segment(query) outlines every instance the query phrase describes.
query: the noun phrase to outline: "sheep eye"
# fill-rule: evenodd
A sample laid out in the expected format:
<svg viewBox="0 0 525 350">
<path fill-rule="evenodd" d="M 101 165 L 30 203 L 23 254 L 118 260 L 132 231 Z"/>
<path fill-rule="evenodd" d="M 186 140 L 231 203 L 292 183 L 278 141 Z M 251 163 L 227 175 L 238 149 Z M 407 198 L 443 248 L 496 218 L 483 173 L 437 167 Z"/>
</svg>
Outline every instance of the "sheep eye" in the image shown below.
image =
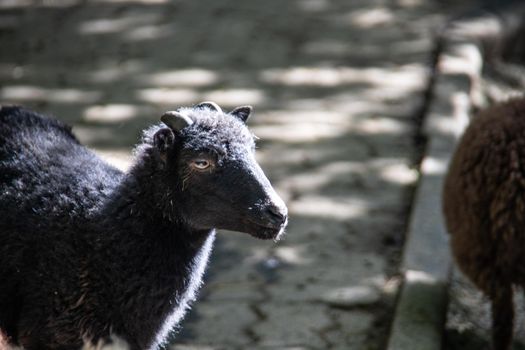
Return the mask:
<svg viewBox="0 0 525 350">
<path fill-rule="evenodd" d="M 210 161 L 209 161 L 205 159 L 196 159 L 192 161 L 193 168 L 194 167 L 199 170 L 204 170 L 210 167 L 211 164 Z"/>
</svg>

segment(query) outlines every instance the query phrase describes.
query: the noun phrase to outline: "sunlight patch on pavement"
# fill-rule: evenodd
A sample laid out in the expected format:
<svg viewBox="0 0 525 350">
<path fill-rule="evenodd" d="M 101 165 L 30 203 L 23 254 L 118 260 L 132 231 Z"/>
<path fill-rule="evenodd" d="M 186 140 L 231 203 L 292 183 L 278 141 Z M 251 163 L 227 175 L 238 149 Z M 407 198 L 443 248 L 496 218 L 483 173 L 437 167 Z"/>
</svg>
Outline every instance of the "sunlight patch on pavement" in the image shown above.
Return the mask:
<svg viewBox="0 0 525 350">
<path fill-rule="evenodd" d="M 418 173 L 416 169 L 411 168 L 406 164 L 400 163 L 392 164 L 386 165 L 381 169 L 379 171 L 381 178 L 385 180 L 393 183 L 397 183 L 403 185 L 408 185 L 412 184 L 416 182 L 418 178 Z"/>
<path fill-rule="evenodd" d="M 310 123 L 317 124 L 315 123 L 330 124 L 347 124 L 352 120 L 352 116 L 347 114 L 335 111 L 317 110 L 300 111 L 296 110 L 275 110 L 258 114 L 255 123 L 258 124 L 263 124 L 267 125 L 268 123 L 283 124 L 297 124 Z"/>
<path fill-rule="evenodd" d="M 181 86 L 200 87 L 215 84 L 218 80 L 218 74 L 214 71 L 198 68 L 191 68 L 189 69 L 174 70 L 168 71 L 163 71 L 138 77 L 136 80 L 142 83 L 152 84 L 158 86 L 176 87 Z"/>
<path fill-rule="evenodd" d="M 368 211 L 368 206 L 365 202 L 350 198 L 343 197 L 339 198 L 331 198 L 327 196 L 322 196 L 313 195 L 309 196 L 305 196 L 291 203 L 289 208 L 292 215 L 297 215 L 322 218 L 338 220 L 346 220 L 360 217 L 366 215 Z"/>
<path fill-rule="evenodd" d="M 339 161 L 337 162 L 333 162 L 315 169 L 306 171 L 299 174 L 288 176 L 279 182 L 279 186 L 286 188 L 292 188 L 297 191 L 303 192 L 307 191 L 311 192 L 332 184 L 337 181 L 340 182 L 352 182 L 354 176 L 364 174 L 365 170 L 365 166 L 360 162 Z"/>
<path fill-rule="evenodd" d="M 283 262 L 293 265 L 306 265 L 310 263 L 315 262 L 310 255 L 307 250 L 307 245 L 282 246 L 282 245 L 275 249 L 275 255 Z"/>
<path fill-rule="evenodd" d="M 305 143 L 318 141 L 322 139 L 326 139 L 343 136 L 348 132 L 347 128 L 338 125 L 318 123 L 303 123 L 305 124 L 285 125 L 266 125 L 254 126 L 251 128 L 255 135 L 265 140 L 276 140 L 288 143 Z"/>
<path fill-rule="evenodd" d="M 477 47 L 473 44 L 466 44 L 462 45 L 458 45 L 453 55 L 442 55 L 439 64 L 440 71 L 450 74 L 455 73 L 464 74 L 466 73 L 470 76 L 474 76 L 481 70 L 483 63 L 483 58 L 481 53 Z"/>
<path fill-rule="evenodd" d="M 16 101 L 25 102 L 42 100 L 47 102 L 68 103 L 92 103 L 97 101 L 101 97 L 101 93 L 96 91 L 85 91 L 73 88 L 63 89 L 46 88 L 26 85 L 20 85 L 16 86 L 6 86 L 0 90 L 0 98 L 5 101 Z"/>
<path fill-rule="evenodd" d="M 267 99 L 262 91 L 255 89 L 222 89 L 208 92 L 202 94 L 202 100 L 208 100 L 213 101 L 217 103 L 222 106 L 231 107 L 242 105 L 252 104 L 255 105 L 263 103 Z"/>
<path fill-rule="evenodd" d="M 317 86 L 332 87 L 347 84 L 354 84 L 359 83 L 377 86 L 394 86 L 406 90 L 418 89 L 424 86 L 426 81 L 421 78 L 425 76 L 425 68 L 420 65 L 405 65 L 394 68 L 387 69 L 379 68 L 367 68 L 363 69 L 348 67 L 294 67 L 285 69 L 277 68 L 268 69 L 262 72 L 260 77 L 263 82 L 288 86 Z"/>
<path fill-rule="evenodd" d="M 393 13 L 388 9 L 384 7 L 377 7 L 379 8 L 366 9 L 352 12 L 348 17 L 349 22 L 361 28 L 371 28 L 392 23 L 395 18 Z"/>
<path fill-rule="evenodd" d="M 421 170 L 424 174 L 431 175 L 441 175 L 445 173 L 448 167 L 448 163 L 447 160 L 427 156 L 423 161 L 421 166 Z"/>
<path fill-rule="evenodd" d="M 105 18 L 86 21 L 79 24 L 79 32 L 82 34 L 105 34 L 122 32 L 136 27 L 141 24 L 147 24 L 156 20 L 158 15 L 143 13 L 139 16 L 137 15 L 119 18 Z"/>
<path fill-rule="evenodd" d="M 174 89 L 151 88 L 147 89 L 141 89 L 136 92 L 137 98 L 142 101 L 155 104 L 174 105 L 181 105 L 190 104 L 199 99 L 199 94 L 195 90 L 191 89 L 182 89 L 184 88 Z"/>
<path fill-rule="evenodd" d="M 124 35 L 125 38 L 131 41 L 137 41 L 150 40 L 162 38 L 167 37 L 173 34 L 173 27 L 170 25 L 144 25 L 128 30 Z"/>
<path fill-rule="evenodd" d="M 363 99 L 375 101 L 382 101 L 383 103 L 387 101 L 396 101 L 403 100 L 408 94 L 412 93 L 417 90 L 423 90 L 423 84 L 422 85 L 404 86 L 406 87 L 400 86 L 398 87 L 389 85 L 381 86 L 375 86 L 372 88 L 363 89 L 361 95 Z M 421 75 L 420 80 L 423 83 L 426 81 L 426 77 Z"/>
<path fill-rule="evenodd" d="M 469 95 L 464 92 L 454 92 L 448 97 L 449 103 L 453 110 L 445 109 L 434 112 L 433 118 L 427 118 L 426 129 L 433 133 L 438 133 L 444 136 L 450 136 L 456 139 L 460 137 L 464 129 L 468 126 L 470 118 L 470 108 L 469 110 L 470 102 Z M 442 93 L 447 93 L 446 91 L 442 91 Z M 459 124 L 461 127 L 457 128 Z"/>
<path fill-rule="evenodd" d="M 391 118 L 379 117 L 373 118 L 369 117 L 358 121 L 353 125 L 353 129 L 359 132 L 370 134 L 386 134 L 395 135 L 404 134 L 408 132 L 411 125 L 402 122 Z"/>
<path fill-rule="evenodd" d="M 144 69 L 144 63 L 137 60 L 129 60 L 125 62 L 117 62 L 105 63 L 103 68 L 96 69 L 86 74 L 86 79 L 93 83 L 107 83 L 116 81 L 120 79 L 126 79 L 137 74 Z"/>
<path fill-rule="evenodd" d="M 86 108 L 83 115 L 83 119 L 88 122 L 93 122 L 112 123 L 125 121 L 140 116 L 151 116 L 152 108 L 148 108 L 143 106 L 141 107 L 129 104 L 110 104 L 106 105 L 99 105 Z"/>
</svg>

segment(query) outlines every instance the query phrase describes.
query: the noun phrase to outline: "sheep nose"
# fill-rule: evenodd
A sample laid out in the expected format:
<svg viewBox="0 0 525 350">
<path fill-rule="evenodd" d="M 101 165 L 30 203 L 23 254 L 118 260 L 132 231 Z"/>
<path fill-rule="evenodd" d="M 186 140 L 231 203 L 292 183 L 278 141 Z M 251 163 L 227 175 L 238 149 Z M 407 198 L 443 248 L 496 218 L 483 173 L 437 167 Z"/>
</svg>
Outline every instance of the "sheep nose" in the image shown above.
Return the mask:
<svg viewBox="0 0 525 350">
<path fill-rule="evenodd" d="M 286 208 L 284 208 L 277 206 L 272 205 L 267 208 L 266 211 L 267 216 L 273 225 L 280 226 L 282 225 L 286 222 L 288 217 Z"/>
</svg>

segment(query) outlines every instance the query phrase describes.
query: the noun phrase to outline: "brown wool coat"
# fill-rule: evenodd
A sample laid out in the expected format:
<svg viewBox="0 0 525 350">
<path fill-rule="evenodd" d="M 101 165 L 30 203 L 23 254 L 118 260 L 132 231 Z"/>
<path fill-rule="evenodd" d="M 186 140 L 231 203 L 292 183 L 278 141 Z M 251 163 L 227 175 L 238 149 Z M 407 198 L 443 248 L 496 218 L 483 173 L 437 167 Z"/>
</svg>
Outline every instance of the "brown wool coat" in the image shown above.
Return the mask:
<svg viewBox="0 0 525 350">
<path fill-rule="evenodd" d="M 508 349 L 511 340 L 513 312 L 512 295 L 512 285 L 525 285 L 525 255 L 523 251 L 525 244 L 525 98 L 511 100 L 492 107 L 475 116 L 461 139 L 451 162 L 445 182 L 443 194 L 443 207 L 447 228 L 451 236 L 451 246 L 453 255 L 459 267 L 491 300 L 493 312 L 493 341 L 495 349 Z"/>
</svg>

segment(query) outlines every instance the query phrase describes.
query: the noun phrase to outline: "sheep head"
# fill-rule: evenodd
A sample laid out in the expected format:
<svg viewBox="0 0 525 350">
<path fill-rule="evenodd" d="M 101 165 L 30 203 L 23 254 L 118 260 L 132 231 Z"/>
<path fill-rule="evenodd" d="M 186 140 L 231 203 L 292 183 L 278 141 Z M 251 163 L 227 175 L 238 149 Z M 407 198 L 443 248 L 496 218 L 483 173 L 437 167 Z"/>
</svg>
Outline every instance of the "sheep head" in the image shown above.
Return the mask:
<svg viewBox="0 0 525 350">
<path fill-rule="evenodd" d="M 153 137 L 154 148 L 163 164 L 159 169 L 176 205 L 174 216 L 182 217 L 184 222 L 196 229 L 207 229 L 216 228 L 244 232 L 263 239 L 278 239 L 282 234 L 287 223 L 287 209 L 283 201 L 277 194 L 255 159 L 255 145 L 254 138 L 245 124 L 252 111 L 250 106 L 237 107 L 228 113 L 223 112 L 219 106 L 212 102 L 203 102 L 190 108 L 181 108 L 176 111 L 166 112 L 161 119 L 165 126 L 156 131 Z"/>
</svg>

